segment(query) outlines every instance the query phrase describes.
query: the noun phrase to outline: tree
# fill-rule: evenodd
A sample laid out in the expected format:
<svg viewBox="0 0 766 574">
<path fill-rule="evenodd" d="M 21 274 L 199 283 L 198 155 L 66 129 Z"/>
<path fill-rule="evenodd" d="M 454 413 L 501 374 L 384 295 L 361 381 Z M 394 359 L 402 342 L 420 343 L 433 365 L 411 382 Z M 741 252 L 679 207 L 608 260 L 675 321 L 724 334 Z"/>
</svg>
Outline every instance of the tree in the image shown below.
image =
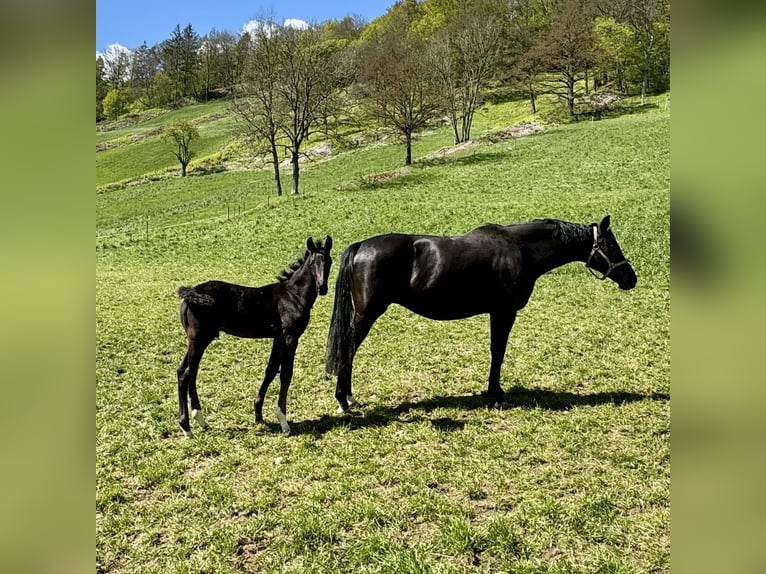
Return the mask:
<svg viewBox="0 0 766 574">
<path fill-rule="evenodd" d="M 474 113 L 480 103 L 481 92 L 494 70 L 499 57 L 499 44 L 502 22 L 490 1 L 472 2 L 469 9 L 458 12 L 455 18 L 433 36 L 429 42 L 430 61 L 440 85 L 444 109 L 448 113 L 453 131 L 454 144 L 469 140 Z"/>
<path fill-rule="evenodd" d="M 554 16 L 550 28 L 542 36 L 532 49 L 532 55 L 550 75 L 544 82 L 549 92 L 560 98 L 565 103 L 569 118 L 575 117 L 576 88 L 578 83 L 586 80 L 588 70 L 594 65 L 595 56 L 592 13 L 586 0 L 567 0 Z"/>
<path fill-rule="evenodd" d="M 201 44 L 200 39 L 189 23 L 182 31 L 177 24 L 169 39 L 162 42 L 160 49 L 163 69 L 171 83 L 173 90 L 172 94 L 175 101 L 185 98 L 192 98 L 197 95 L 198 67 L 199 59 L 198 55 Z"/>
<path fill-rule="evenodd" d="M 386 28 L 379 28 L 376 34 L 369 38 L 365 52 L 361 75 L 362 102 L 371 116 L 385 126 L 393 128 L 404 137 L 406 148 L 405 165 L 412 165 L 412 137 L 415 132 L 425 127 L 435 116 L 439 108 L 439 98 L 434 71 L 426 58 L 422 57 L 426 47 L 422 38 L 410 30 L 411 21 L 407 17 L 409 10 L 392 11 L 388 13 Z"/>
<path fill-rule="evenodd" d="M 600 73 L 593 81 L 597 80 L 602 84 L 616 83 L 616 89 L 622 93 L 627 93 L 627 80 L 630 76 L 630 70 L 640 58 L 635 40 L 633 31 L 629 25 L 617 21 L 610 17 L 600 16 L 595 19 L 594 29 L 597 47 L 597 65 Z"/>
<path fill-rule="evenodd" d="M 118 89 L 124 86 L 128 82 L 130 75 L 130 68 L 131 54 L 130 50 L 119 44 L 112 44 L 100 55 L 104 63 L 104 76 L 110 88 Z"/>
<path fill-rule="evenodd" d="M 141 46 L 134 50 L 131 58 L 130 77 L 130 85 L 133 90 L 135 97 L 146 107 L 150 107 L 156 103 L 153 91 L 154 78 L 160 67 L 160 59 L 157 47 L 149 48 L 145 42 Z"/>
<path fill-rule="evenodd" d="M 282 187 L 280 174 L 278 146 L 279 127 L 282 121 L 277 89 L 279 78 L 279 65 L 277 47 L 279 41 L 278 26 L 270 19 L 265 21 L 256 29 L 246 34 L 252 47 L 245 65 L 243 86 L 237 91 L 231 107 L 255 141 L 266 142 L 274 171 L 274 179 L 278 197 L 282 195 Z"/>
<path fill-rule="evenodd" d="M 669 64 L 670 58 L 669 41 L 670 19 L 670 0 L 598 0 L 601 13 L 612 18 L 618 22 L 627 24 L 632 31 L 635 48 L 640 53 L 641 67 L 641 74 L 640 79 L 642 104 L 650 86 L 653 74 L 658 81 L 658 87 L 666 87 L 669 82 Z"/>
<path fill-rule="evenodd" d="M 190 148 L 191 142 L 199 137 L 197 128 L 186 121 L 179 121 L 165 127 L 163 134 L 163 138 L 174 145 L 175 149 L 173 152 L 181 164 L 181 175 L 185 178 L 187 166 L 194 154 Z"/>
<path fill-rule="evenodd" d="M 106 94 L 103 100 L 103 111 L 105 116 L 111 120 L 115 120 L 128 111 L 128 107 L 130 103 L 130 99 L 126 89 L 119 89 L 111 88 Z"/>
<path fill-rule="evenodd" d="M 279 130 L 288 142 L 288 151 L 292 167 L 292 186 L 291 193 L 296 196 L 299 192 L 299 162 L 302 146 L 314 131 L 317 125 L 328 112 L 327 107 L 331 102 L 334 91 L 348 83 L 350 70 L 344 65 L 338 49 L 338 44 L 334 42 L 323 42 L 320 29 L 313 27 L 304 30 L 283 26 L 278 29 L 277 58 L 279 78 L 276 89 L 280 109 L 286 114 L 279 120 Z"/>
<path fill-rule="evenodd" d="M 96 59 L 96 120 L 97 122 L 101 120 L 105 117 L 103 109 L 103 101 L 107 93 L 108 87 L 104 74 L 104 61 L 102 56 L 98 56 Z"/>
</svg>

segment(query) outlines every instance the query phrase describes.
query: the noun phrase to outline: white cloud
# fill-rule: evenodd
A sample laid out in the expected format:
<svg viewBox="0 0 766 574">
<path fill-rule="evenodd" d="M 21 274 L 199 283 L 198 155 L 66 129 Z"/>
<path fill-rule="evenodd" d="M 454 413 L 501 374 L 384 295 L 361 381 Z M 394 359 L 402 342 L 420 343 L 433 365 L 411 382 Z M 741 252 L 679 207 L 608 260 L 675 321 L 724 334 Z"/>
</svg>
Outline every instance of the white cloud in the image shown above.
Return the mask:
<svg viewBox="0 0 766 574">
<path fill-rule="evenodd" d="M 248 33 L 253 36 L 262 31 L 266 31 L 269 36 L 276 24 L 269 23 L 254 19 L 249 21 L 242 26 L 241 33 Z M 309 29 L 309 24 L 305 21 L 301 19 L 290 18 L 285 20 L 283 24 L 284 28 L 291 28 L 301 30 Z"/>
<path fill-rule="evenodd" d="M 292 28 L 300 30 L 306 30 L 309 26 L 307 22 L 301 19 L 289 18 L 291 19 L 286 19 L 283 25 L 288 28 Z"/>
<path fill-rule="evenodd" d="M 96 51 L 96 58 L 101 57 L 106 61 L 110 62 L 114 62 L 118 60 L 121 54 L 126 54 L 124 55 L 129 56 L 133 53 L 127 48 L 118 43 L 115 43 L 108 46 L 104 52 Z"/>
</svg>

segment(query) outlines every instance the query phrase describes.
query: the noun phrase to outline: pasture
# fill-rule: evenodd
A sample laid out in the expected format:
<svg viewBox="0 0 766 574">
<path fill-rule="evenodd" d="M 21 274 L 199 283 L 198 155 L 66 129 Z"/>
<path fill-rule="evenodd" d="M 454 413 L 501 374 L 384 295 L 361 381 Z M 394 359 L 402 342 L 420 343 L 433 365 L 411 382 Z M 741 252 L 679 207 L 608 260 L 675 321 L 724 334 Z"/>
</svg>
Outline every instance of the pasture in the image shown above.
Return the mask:
<svg viewBox="0 0 766 574">
<path fill-rule="evenodd" d="M 425 134 L 415 142 L 413 168 L 391 173 L 404 162 L 402 145 L 381 145 L 355 150 L 303 167 L 301 197 L 275 197 L 268 172 L 242 171 L 140 183 L 96 195 L 96 564 L 98 572 L 367 572 L 371 573 L 554 572 L 669 572 L 670 398 L 670 111 L 649 106 L 640 111 L 605 120 L 550 127 L 539 134 L 470 149 L 459 155 L 424 160 L 425 155 L 450 143 L 447 129 Z M 489 365 L 488 316 L 437 323 L 392 306 L 376 323 L 355 359 L 354 394 L 361 404 L 353 416 L 336 415 L 335 383 L 324 378 L 324 358 L 337 266 L 347 244 L 388 231 L 457 235 L 487 222 L 506 223 L 548 217 L 584 223 L 599 221 L 608 212 L 616 236 L 639 277 L 636 289 L 622 293 L 611 281 L 597 282 L 579 262 L 543 275 L 512 330 L 501 378 L 508 402 L 503 410 L 490 409 L 484 396 Z M 274 412 L 279 381 L 272 384 L 264 408 L 265 425 L 254 424 L 252 403 L 268 359 L 271 341 L 238 339 L 224 334 L 208 348 L 199 371 L 198 391 L 210 428 L 185 440 L 177 425 L 176 369 L 186 347 L 178 316 L 177 287 L 217 279 L 248 285 L 265 285 L 303 252 L 307 236 L 322 238 L 329 233 L 334 239 L 330 294 L 316 300 L 311 321 L 299 344 L 287 407 L 292 433 L 282 434 Z M 479 116 L 477 134 L 507 125 L 514 112 L 501 104 Z M 104 156 L 109 168 L 96 176 L 99 184 L 139 175 Z M 150 137 L 121 149 L 157 143 Z M 227 217 L 227 207 L 240 205 L 241 213 Z"/>
</svg>

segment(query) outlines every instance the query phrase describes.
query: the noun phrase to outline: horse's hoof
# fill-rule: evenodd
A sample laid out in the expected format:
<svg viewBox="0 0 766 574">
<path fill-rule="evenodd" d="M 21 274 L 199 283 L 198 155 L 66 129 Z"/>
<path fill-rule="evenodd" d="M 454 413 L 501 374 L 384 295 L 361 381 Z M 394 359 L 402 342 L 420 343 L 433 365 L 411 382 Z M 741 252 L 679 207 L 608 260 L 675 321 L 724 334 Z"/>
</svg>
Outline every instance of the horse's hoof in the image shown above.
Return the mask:
<svg viewBox="0 0 766 574">
<path fill-rule="evenodd" d="M 345 414 L 349 414 L 349 409 L 345 409 L 341 406 L 340 405 L 337 409 L 337 413 L 342 415 Z"/>
<path fill-rule="evenodd" d="M 189 430 L 181 429 L 185 437 L 185 438 L 189 439 L 193 438 L 193 434 L 191 430 Z"/>
<path fill-rule="evenodd" d="M 346 395 L 346 399 L 349 406 L 349 407 L 353 406 L 358 403 L 357 402 L 353 396 L 353 395 L 348 394 L 350 395 Z"/>
<path fill-rule="evenodd" d="M 503 410 L 505 403 L 504 401 L 495 401 L 492 407 L 493 408 L 497 410 Z"/>
<path fill-rule="evenodd" d="M 198 409 L 192 409 L 191 414 L 192 417 L 203 430 L 208 428 L 208 424 L 207 424 L 201 409 L 197 410 Z"/>
<path fill-rule="evenodd" d="M 289 433 L 290 429 L 289 425 L 284 414 L 278 405 L 275 409 L 275 413 L 277 417 L 280 424 L 281 428 L 284 433 Z"/>
</svg>

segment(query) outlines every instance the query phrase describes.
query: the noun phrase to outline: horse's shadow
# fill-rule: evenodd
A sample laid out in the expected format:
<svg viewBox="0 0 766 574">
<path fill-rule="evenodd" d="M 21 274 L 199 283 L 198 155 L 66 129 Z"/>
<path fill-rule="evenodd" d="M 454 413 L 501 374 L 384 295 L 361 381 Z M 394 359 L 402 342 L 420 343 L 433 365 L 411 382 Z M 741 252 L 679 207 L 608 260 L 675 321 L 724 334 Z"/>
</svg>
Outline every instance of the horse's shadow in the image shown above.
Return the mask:
<svg viewBox="0 0 766 574">
<path fill-rule="evenodd" d="M 348 415 L 323 415 L 317 419 L 300 421 L 291 424 L 291 434 L 321 435 L 337 427 L 345 427 L 352 429 L 372 428 L 385 426 L 395 421 L 402 422 L 412 422 L 423 420 L 426 414 L 440 408 L 467 411 L 491 407 L 485 394 L 475 394 L 458 396 L 436 396 L 420 400 L 405 402 L 395 406 L 380 405 L 353 411 Z M 666 393 L 655 393 L 647 394 L 619 391 L 600 392 L 585 394 L 515 386 L 506 391 L 506 399 L 501 408 L 505 409 L 522 408 L 539 408 L 557 411 L 568 410 L 576 407 L 612 404 L 617 406 L 638 401 L 649 400 L 667 401 L 671 397 Z M 449 432 L 462 429 L 466 422 L 443 417 L 430 420 L 435 429 L 445 432 Z"/>
</svg>

